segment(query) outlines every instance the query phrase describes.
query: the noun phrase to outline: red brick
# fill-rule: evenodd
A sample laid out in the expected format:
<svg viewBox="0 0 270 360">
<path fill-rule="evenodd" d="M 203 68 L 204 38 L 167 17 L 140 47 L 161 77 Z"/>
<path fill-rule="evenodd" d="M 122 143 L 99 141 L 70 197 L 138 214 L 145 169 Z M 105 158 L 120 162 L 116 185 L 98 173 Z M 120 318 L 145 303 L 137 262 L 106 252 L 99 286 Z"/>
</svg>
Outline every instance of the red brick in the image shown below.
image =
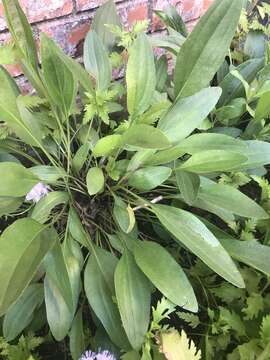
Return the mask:
<svg viewBox="0 0 270 360">
<path fill-rule="evenodd" d="M 48 19 L 52 19 L 66 15 L 71 14 L 73 10 L 73 4 L 72 0 L 20 0 L 20 4 L 25 12 L 30 23 L 39 22 Z M 3 11 L 3 6 L 1 3 L 0 8 L 0 30 L 5 29 L 5 23 Z"/>
<path fill-rule="evenodd" d="M 78 15 L 76 15 L 68 18 L 58 19 L 57 20 L 43 23 L 37 25 L 38 32 L 43 32 L 54 39 L 61 47 L 65 52 L 71 56 L 80 56 L 82 48 L 81 44 L 83 41 L 90 27 L 91 19 L 91 15 L 86 13 Z"/>
<path fill-rule="evenodd" d="M 78 11 L 83 11 L 93 9 L 101 5 L 106 1 L 104 0 L 76 0 L 76 7 Z M 121 1 L 123 0 L 114 0 L 115 2 L 116 3 Z"/>
<path fill-rule="evenodd" d="M 125 2 L 118 5 L 118 10 L 122 23 L 123 24 L 125 28 L 130 28 L 130 26 L 135 23 L 134 22 L 143 20 L 148 19 L 148 1 L 146 0 L 138 0 L 134 1 L 130 0 Z"/>
</svg>

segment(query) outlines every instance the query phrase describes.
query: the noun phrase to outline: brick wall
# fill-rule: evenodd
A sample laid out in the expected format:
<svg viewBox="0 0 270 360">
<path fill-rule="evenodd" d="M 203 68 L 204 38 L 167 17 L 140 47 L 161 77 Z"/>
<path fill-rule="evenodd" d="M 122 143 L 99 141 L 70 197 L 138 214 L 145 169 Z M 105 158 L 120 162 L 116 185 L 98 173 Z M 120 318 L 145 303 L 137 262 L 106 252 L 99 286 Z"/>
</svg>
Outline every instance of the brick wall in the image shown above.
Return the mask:
<svg viewBox="0 0 270 360">
<path fill-rule="evenodd" d="M 35 36 L 38 39 L 40 33 L 44 32 L 55 39 L 68 54 L 76 58 L 81 56 L 83 40 L 90 27 L 92 18 L 97 7 L 102 4 L 105 0 L 19 0 L 26 13 L 29 20 L 32 25 Z M 127 27 L 136 21 L 145 19 L 149 19 L 151 32 L 162 31 L 162 25 L 158 18 L 153 13 L 153 9 L 163 9 L 166 5 L 171 4 L 175 6 L 186 22 L 189 29 L 191 29 L 202 14 L 213 0 L 115 0 L 123 24 Z M 8 40 L 9 36 L 3 14 L 3 7 L 0 3 L 0 44 Z M 14 77 L 19 77 L 23 86 L 23 78 L 20 78 L 21 71 L 16 65 L 8 68 Z"/>
</svg>

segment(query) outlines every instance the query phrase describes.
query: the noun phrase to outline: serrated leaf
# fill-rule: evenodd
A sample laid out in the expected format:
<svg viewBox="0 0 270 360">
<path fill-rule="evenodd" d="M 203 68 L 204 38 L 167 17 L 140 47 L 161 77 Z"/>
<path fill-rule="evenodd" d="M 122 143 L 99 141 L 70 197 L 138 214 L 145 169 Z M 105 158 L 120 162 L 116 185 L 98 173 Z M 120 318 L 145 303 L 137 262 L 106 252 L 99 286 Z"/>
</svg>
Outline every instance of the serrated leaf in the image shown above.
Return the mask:
<svg viewBox="0 0 270 360">
<path fill-rule="evenodd" d="M 198 327 L 200 324 L 200 320 L 198 316 L 197 315 L 185 312 L 178 312 L 176 313 L 180 319 L 185 321 L 190 327 L 194 329 Z"/>
<path fill-rule="evenodd" d="M 160 350 L 165 356 L 167 360 L 201 360 L 201 352 L 197 350 L 193 341 L 188 339 L 186 334 L 183 329 L 180 335 L 177 330 L 172 330 L 167 332 L 163 332 L 159 335 L 160 341 Z"/>
<path fill-rule="evenodd" d="M 260 312 L 264 310 L 264 301 L 262 295 L 257 293 L 252 293 L 246 300 L 246 307 L 242 309 L 242 312 L 246 314 L 245 315 L 244 319 L 247 320 L 251 320 L 257 317 Z"/>
</svg>

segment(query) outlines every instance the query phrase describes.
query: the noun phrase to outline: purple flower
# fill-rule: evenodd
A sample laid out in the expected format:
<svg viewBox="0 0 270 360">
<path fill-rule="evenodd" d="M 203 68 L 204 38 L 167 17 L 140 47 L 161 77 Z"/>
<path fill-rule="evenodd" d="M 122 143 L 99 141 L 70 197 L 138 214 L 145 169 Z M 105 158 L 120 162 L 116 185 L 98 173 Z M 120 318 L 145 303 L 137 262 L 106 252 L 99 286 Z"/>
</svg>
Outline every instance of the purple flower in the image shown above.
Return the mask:
<svg viewBox="0 0 270 360">
<path fill-rule="evenodd" d="M 49 187 L 40 182 L 34 186 L 26 196 L 26 201 L 32 201 L 35 203 L 39 202 L 39 201 L 49 193 Z"/>
<path fill-rule="evenodd" d="M 95 360 L 96 358 L 96 353 L 95 353 L 91 351 L 86 351 L 85 354 L 78 360 Z"/>
<path fill-rule="evenodd" d="M 78 360 L 116 360 L 115 356 L 108 351 L 107 350 L 103 351 L 98 350 L 100 351 L 97 353 L 95 353 L 91 351 L 86 351 L 85 354 Z"/>
<path fill-rule="evenodd" d="M 96 356 L 96 360 L 116 360 L 116 359 L 113 354 L 112 354 L 108 351 L 101 351 L 103 352 L 99 352 Z"/>
</svg>

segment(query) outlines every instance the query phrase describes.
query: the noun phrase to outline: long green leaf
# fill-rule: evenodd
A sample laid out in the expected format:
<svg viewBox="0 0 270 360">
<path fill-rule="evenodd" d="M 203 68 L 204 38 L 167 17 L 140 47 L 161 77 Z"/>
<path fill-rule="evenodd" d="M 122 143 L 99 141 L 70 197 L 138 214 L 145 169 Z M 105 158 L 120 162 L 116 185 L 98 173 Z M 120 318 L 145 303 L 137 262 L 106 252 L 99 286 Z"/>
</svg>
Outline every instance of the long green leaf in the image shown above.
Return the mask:
<svg viewBox="0 0 270 360">
<path fill-rule="evenodd" d="M 0 173 L 4 175 L 0 182 L 0 196 L 13 196 L 18 197 L 26 195 L 40 180 L 28 169 L 19 164 L 12 162 L 4 162 L 0 164 Z"/>
<path fill-rule="evenodd" d="M 71 114 L 74 103 L 77 90 L 77 85 L 74 78 L 73 74 L 70 70 L 68 66 L 61 59 L 58 52 L 52 42 L 46 35 L 42 34 L 41 39 L 41 56 L 42 68 L 45 81 L 51 100 L 54 104 L 60 108 L 65 117 L 67 117 Z"/>
<path fill-rule="evenodd" d="M 44 295 L 43 286 L 40 284 L 31 284 L 23 293 L 21 297 L 9 308 L 4 318 L 3 325 L 3 335 L 7 341 L 11 341 L 15 339 L 30 323 L 33 319 L 34 313 L 35 310 L 40 307 L 44 299 Z"/>
<path fill-rule="evenodd" d="M 245 287 L 244 282 L 236 266 L 233 262 L 229 255 L 216 238 L 198 218 L 186 211 L 176 208 L 164 205 L 154 205 L 152 208 L 157 217 L 166 229 L 171 232 L 178 241 L 182 243 L 192 252 L 196 255 L 203 261 L 213 270 L 228 281 L 238 287 Z"/>
<path fill-rule="evenodd" d="M 241 154 L 234 152 L 222 150 L 207 150 L 195 154 L 189 159 L 179 167 L 179 169 L 200 174 L 213 172 L 218 171 L 229 171 L 235 168 L 235 167 L 239 167 L 247 161 L 247 157 Z"/>
<path fill-rule="evenodd" d="M 129 114 L 133 116 L 141 115 L 150 106 L 156 85 L 156 78 L 154 58 L 153 52 L 150 44 L 145 34 L 141 34 L 135 41 L 130 51 L 126 74 L 127 90 L 127 103 Z"/>
<path fill-rule="evenodd" d="M 4 231 L 0 238 L 0 281 L 1 285 L 0 300 L 0 316 L 4 314 L 12 303 L 15 302 L 25 289 L 35 275 L 44 257 L 54 244 L 57 238 L 57 234 L 54 230 L 44 226 L 29 218 L 25 218 L 16 221 Z"/>
<path fill-rule="evenodd" d="M 195 201 L 198 195 L 198 193 L 200 185 L 200 178 L 197 174 L 189 173 L 185 171 L 179 169 L 175 171 L 176 175 L 177 184 L 181 194 L 186 202 L 187 204 L 192 205 Z"/>
<path fill-rule="evenodd" d="M 194 312 L 198 311 L 198 304 L 193 289 L 184 272 L 174 259 L 163 247 L 158 244 L 153 242 L 145 241 L 146 242 L 141 242 L 135 246 L 134 253 L 136 262 L 140 268 L 154 285 L 158 288 L 159 291 L 171 301 L 177 305 Z"/>
<path fill-rule="evenodd" d="M 95 78 L 97 89 L 102 91 L 107 90 L 111 81 L 112 75 L 112 71 L 108 55 L 101 41 L 96 32 L 91 30 L 88 34 L 85 40 L 84 45 L 84 64 L 87 71 Z"/>
<path fill-rule="evenodd" d="M 113 0 L 109 0 L 97 9 L 95 13 L 91 27 L 97 34 L 101 40 L 106 49 L 111 51 L 115 45 L 116 39 L 115 35 L 109 30 L 108 25 L 115 25 L 121 27 L 121 23 L 120 18 L 117 12 L 116 6 Z"/>
<path fill-rule="evenodd" d="M 175 95 L 183 97 L 192 95 L 203 88 L 208 86 L 213 77 L 220 67 L 227 53 L 238 23 L 243 4 L 243 0 L 215 0 L 201 19 L 183 45 L 178 53 L 174 77 Z"/>
<path fill-rule="evenodd" d="M 121 318 L 117 306 L 113 300 L 113 296 L 115 296 L 114 283 L 114 274 L 117 264 L 117 258 L 110 253 L 102 249 L 95 248 L 95 252 L 90 256 L 85 270 L 84 281 L 86 295 L 89 303 L 96 315 L 99 319 L 113 342 L 121 348 L 125 349 L 129 348 L 127 340 L 121 324 Z"/>
<path fill-rule="evenodd" d="M 48 220 L 50 216 L 51 211 L 57 206 L 61 204 L 65 204 L 69 201 L 69 196 L 67 192 L 53 191 L 55 192 L 50 192 L 47 196 L 41 199 L 35 206 L 32 213 L 31 214 L 31 218 L 42 224 L 46 223 Z"/>
<path fill-rule="evenodd" d="M 213 87 L 204 89 L 193 95 L 183 99 L 181 98 L 176 101 L 163 117 L 159 120 L 159 127 L 169 139 L 172 143 L 177 144 L 182 140 L 192 133 L 195 129 L 199 127 L 203 121 L 216 105 L 221 94 L 221 89 L 217 87 Z"/>
<path fill-rule="evenodd" d="M 223 106 L 229 103 L 234 99 L 242 97 L 245 97 L 245 90 L 242 82 L 237 78 L 230 73 L 228 73 L 219 85 L 222 89 L 222 94 L 218 103 L 218 107 Z M 259 71 L 263 68 L 264 64 L 264 59 L 251 59 L 239 65 L 236 69 L 247 82 L 251 83 L 257 75 Z"/>
<path fill-rule="evenodd" d="M 53 249 L 47 256 L 45 260 L 45 264 L 46 276 L 44 282 L 45 299 L 47 318 L 51 331 L 56 340 L 60 341 L 68 334 L 73 318 L 76 304 L 74 304 L 72 291 L 67 269 L 62 250 L 59 242 L 57 242 Z"/>
<path fill-rule="evenodd" d="M 270 250 L 269 246 L 265 246 L 254 240 L 250 241 L 240 241 L 223 231 L 216 226 L 206 220 L 202 220 L 205 224 L 215 235 L 219 240 L 223 246 L 234 259 L 238 261 L 248 265 L 260 271 L 270 277 L 270 264 L 269 260 L 270 254 Z"/>
<path fill-rule="evenodd" d="M 123 143 L 137 148 L 150 149 L 162 149 L 170 147 L 170 141 L 162 131 L 152 126 L 143 124 L 133 125 L 124 133 L 123 138 Z M 116 134 L 112 136 L 117 136 Z"/>
<path fill-rule="evenodd" d="M 156 188 L 157 187 L 164 183 L 170 176 L 172 172 L 172 171 L 169 167 L 161 166 L 148 166 L 150 167 L 145 167 L 141 169 L 136 170 L 128 179 L 128 183 L 130 186 L 142 191 L 149 191 Z"/>
<path fill-rule="evenodd" d="M 224 210 L 239 216 L 250 218 L 259 219 L 266 219 L 269 217 L 262 207 L 245 195 L 238 190 L 230 186 L 221 184 L 211 184 L 202 186 L 199 192 L 198 198 L 211 204 Z"/>
<path fill-rule="evenodd" d="M 139 350 L 144 342 L 150 319 L 150 312 L 151 290 L 150 284 L 145 276 L 138 267 L 131 253 L 126 249 L 117 265 L 115 273 L 115 284 L 117 303 L 119 307 L 122 323 L 130 343 L 135 350 Z"/>
</svg>

